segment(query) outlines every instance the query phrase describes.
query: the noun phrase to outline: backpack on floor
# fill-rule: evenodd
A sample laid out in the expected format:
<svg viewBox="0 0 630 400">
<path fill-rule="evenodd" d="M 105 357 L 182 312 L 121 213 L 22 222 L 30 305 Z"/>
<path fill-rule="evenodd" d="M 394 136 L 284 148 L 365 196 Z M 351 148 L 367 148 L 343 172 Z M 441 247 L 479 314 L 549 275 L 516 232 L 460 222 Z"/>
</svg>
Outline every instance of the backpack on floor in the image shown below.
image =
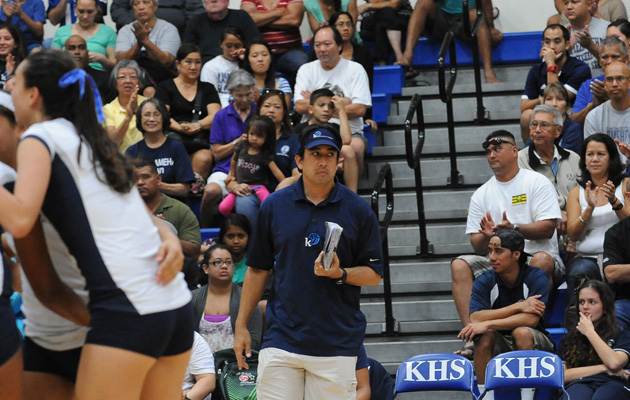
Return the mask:
<svg viewBox="0 0 630 400">
<path fill-rule="evenodd" d="M 243 369 L 239 371 L 237 361 L 233 349 L 224 349 L 214 353 L 217 384 L 213 396 L 213 400 L 217 399 L 222 400 L 256 400 L 257 396 L 256 388 L 258 361 L 258 351 L 252 350 L 252 357 L 246 360 L 250 369 Z"/>
</svg>

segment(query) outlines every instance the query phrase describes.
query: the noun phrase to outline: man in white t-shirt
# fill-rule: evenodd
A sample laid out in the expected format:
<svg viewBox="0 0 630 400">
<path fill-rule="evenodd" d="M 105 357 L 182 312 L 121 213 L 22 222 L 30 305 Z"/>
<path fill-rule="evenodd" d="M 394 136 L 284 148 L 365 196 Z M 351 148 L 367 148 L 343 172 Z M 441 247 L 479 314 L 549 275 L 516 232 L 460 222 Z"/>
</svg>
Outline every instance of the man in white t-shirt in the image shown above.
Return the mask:
<svg viewBox="0 0 630 400">
<path fill-rule="evenodd" d="M 471 235 L 470 240 L 476 255 L 461 256 L 451 261 L 451 269 L 454 301 L 463 326 L 470 324 L 469 313 L 469 303 L 474 279 L 492 268 L 489 260 L 486 256 L 489 241 L 496 231 L 503 229 L 513 229 L 521 232 L 525 238 L 525 252 L 533 255 L 528 264 L 543 270 L 552 282 L 560 283 L 564 275 L 564 267 L 558 253 L 556 230 L 556 221 L 562 218 L 554 186 L 545 176 L 536 172 L 518 168 L 518 149 L 513 135 L 504 129 L 490 133 L 483 144 L 489 165 L 495 175 L 473 193 L 470 201 L 467 220 L 466 233 Z M 472 343 L 467 343 L 460 354 L 472 357 Z"/>
<path fill-rule="evenodd" d="M 565 13 L 570 23 L 566 27 L 571 34 L 569 43 L 570 55 L 586 63 L 590 68 L 593 76 L 601 75 L 603 71 L 599 63 L 599 53 L 601 44 L 603 40 L 607 35 L 607 28 L 610 22 L 592 16 L 592 10 L 593 0 L 569 0 L 565 2 Z"/>
<path fill-rule="evenodd" d="M 323 88 L 328 88 L 336 95 L 343 99 L 351 130 L 352 136 L 350 145 L 355 151 L 360 177 L 363 165 L 363 157 L 365 149 L 365 139 L 363 135 L 363 117 L 368 107 L 372 106 L 368 75 L 361 64 L 341 58 L 342 46 L 342 37 L 335 27 L 327 25 L 318 29 L 314 35 L 314 47 L 318 60 L 313 61 L 305 64 L 298 70 L 294 92 L 295 110 L 304 116 L 303 123 L 308 119 L 308 110 L 311 91 Z M 329 122 L 339 124 L 336 112 L 334 116 Z"/>
</svg>

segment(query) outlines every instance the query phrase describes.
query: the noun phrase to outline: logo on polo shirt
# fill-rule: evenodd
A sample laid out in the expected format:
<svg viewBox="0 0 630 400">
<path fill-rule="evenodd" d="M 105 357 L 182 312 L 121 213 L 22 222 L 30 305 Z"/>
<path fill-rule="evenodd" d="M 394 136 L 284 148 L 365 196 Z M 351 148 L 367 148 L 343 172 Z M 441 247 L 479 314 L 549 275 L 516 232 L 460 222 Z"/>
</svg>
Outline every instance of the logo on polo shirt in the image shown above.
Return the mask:
<svg viewBox="0 0 630 400">
<path fill-rule="evenodd" d="M 319 234 L 315 233 L 310 233 L 305 239 L 305 247 L 310 247 L 314 245 L 316 245 L 320 242 L 320 238 Z"/>
<path fill-rule="evenodd" d="M 517 205 L 526 204 L 527 202 L 527 198 L 526 194 L 519 194 L 521 195 L 512 196 L 512 205 Z"/>
</svg>

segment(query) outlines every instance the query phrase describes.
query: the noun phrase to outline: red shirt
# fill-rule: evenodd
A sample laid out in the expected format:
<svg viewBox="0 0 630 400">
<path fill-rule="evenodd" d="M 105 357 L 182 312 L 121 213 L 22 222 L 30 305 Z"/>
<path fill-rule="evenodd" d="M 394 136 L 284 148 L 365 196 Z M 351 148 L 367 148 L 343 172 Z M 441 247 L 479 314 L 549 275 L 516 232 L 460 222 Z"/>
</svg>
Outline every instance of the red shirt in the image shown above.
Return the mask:
<svg viewBox="0 0 630 400">
<path fill-rule="evenodd" d="M 267 27 L 260 27 L 259 29 L 263 37 L 271 47 L 272 53 L 277 54 L 283 53 L 289 50 L 302 47 L 302 41 L 300 32 L 298 27 L 282 29 Z M 247 4 L 251 4 L 255 5 L 258 11 L 263 13 L 269 11 L 263 5 L 261 0 L 242 0 L 241 5 Z M 302 0 L 280 0 L 275 9 L 283 8 L 287 8 L 289 4 L 296 3 L 302 3 Z"/>
</svg>

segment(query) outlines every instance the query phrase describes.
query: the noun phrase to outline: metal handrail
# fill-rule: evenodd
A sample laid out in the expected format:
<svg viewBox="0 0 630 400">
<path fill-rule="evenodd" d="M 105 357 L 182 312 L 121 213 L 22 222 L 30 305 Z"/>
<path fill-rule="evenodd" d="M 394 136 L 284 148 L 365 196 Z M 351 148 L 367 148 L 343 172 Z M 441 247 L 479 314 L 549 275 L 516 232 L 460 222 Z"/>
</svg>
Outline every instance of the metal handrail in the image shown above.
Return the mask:
<svg viewBox="0 0 630 400">
<path fill-rule="evenodd" d="M 483 21 L 483 14 L 481 2 L 477 0 L 476 17 L 472 29 L 470 25 L 469 10 L 469 0 L 463 0 L 462 5 L 462 15 L 465 35 L 471 40 L 471 42 L 473 53 L 473 59 L 476 99 L 477 107 L 476 116 L 477 114 L 476 122 L 481 123 L 487 123 L 489 119 L 486 114 L 485 108 L 483 104 L 483 94 L 481 84 L 481 70 L 479 49 L 477 39 L 477 33 L 480 26 Z"/>
<path fill-rule="evenodd" d="M 433 249 L 427 238 L 425 213 L 424 206 L 422 176 L 420 159 L 425 139 L 425 127 L 422 103 L 422 99 L 419 94 L 415 94 L 412 99 L 410 105 L 404 124 L 405 142 L 407 163 L 409 167 L 414 170 L 418 216 L 418 220 L 420 239 L 420 243 L 416 253 L 421 256 L 427 256 L 433 253 Z M 417 118 L 417 143 L 414 151 L 412 143 L 412 125 L 415 115 Z"/>
<path fill-rule="evenodd" d="M 457 68 L 456 51 L 454 38 L 454 34 L 452 31 L 448 31 L 445 36 L 442 43 L 438 57 L 438 68 L 439 90 L 440 98 L 442 102 L 446 103 L 452 100 L 452 94 L 457 75 Z M 449 70 L 449 80 L 447 85 L 446 83 L 445 71 L 446 69 L 446 57 L 447 53 L 450 57 L 450 63 L 451 67 Z"/>
<path fill-rule="evenodd" d="M 389 260 L 388 233 L 388 229 L 392 219 L 394 211 L 394 199 L 392 171 L 389 163 L 384 163 L 381 168 L 374 187 L 371 198 L 371 206 L 378 219 L 379 213 L 379 202 L 380 192 L 385 182 L 386 206 L 386 211 L 382 222 L 379 222 L 382 243 L 383 259 L 383 282 L 385 309 L 385 323 L 381 331 L 386 335 L 393 335 L 399 332 L 399 325 L 394 318 L 393 313 L 391 286 L 391 278 Z"/>
<path fill-rule="evenodd" d="M 450 185 L 455 188 L 460 185 L 460 175 L 457 168 L 456 151 L 453 110 L 452 102 L 453 90 L 457 76 L 457 64 L 456 51 L 453 32 L 449 31 L 445 36 L 441 46 L 440 52 L 438 56 L 438 71 L 440 99 L 446 104 L 447 110 L 447 121 L 449 145 L 450 171 Z M 448 52 L 450 60 L 450 77 L 448 83 L 446 83 L 445 73 L 446 67 L 446 56 Z"/>
</svg>

